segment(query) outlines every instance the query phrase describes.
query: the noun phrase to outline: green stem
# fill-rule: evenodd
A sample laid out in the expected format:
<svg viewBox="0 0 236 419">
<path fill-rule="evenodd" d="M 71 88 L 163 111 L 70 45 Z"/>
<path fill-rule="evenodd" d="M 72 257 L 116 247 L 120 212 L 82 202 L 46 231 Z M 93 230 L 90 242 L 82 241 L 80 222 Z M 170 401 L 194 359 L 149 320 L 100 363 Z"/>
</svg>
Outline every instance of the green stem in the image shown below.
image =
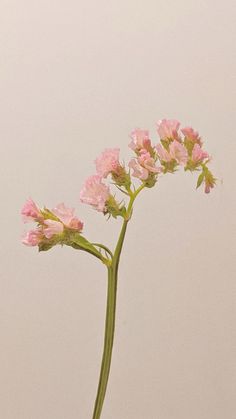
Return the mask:
<svg viewBox="0 0 236 419">
<path fill-rule="evenodd" d="M 98 243 L 92 243 L 92 245 L 100 248 L 104 250 L 109 254 L 112 259 L 113 255 L 110 249 L 106 246 L 102 244 Z"/>
<path fill-rule="evenodd" d="M 103 404 L 106 392 L 107 385 L 110 369 L 114 336 L 115 326 L 116 297 L 117 291 L 117 280 L 114 275 L 114 270 L 112 266 L 108 268 L 108 277 L 107 298 L 106 321 L 105 329 L 104 346 L 102 362 L 99 382 L 93 415 L 93 419 L 99 419 L 101 414 Z"/>
<path fill-rule="evenodd" d="M 136 197 L 145 185 L 143 183 L 134 193 L 130 192 L 130 201 L 127 209 L 126 216 L 124 220 L 114 254 L 112 258 L 111 264 L 108 268 L 108 277 L 107 300 L 106 317 L 105 330 L 104 345 L 102 362 L 98 387 L 93 415 L 93 419 L 100 419 L 104 400 L 106 392 L 110 369 L 111 363 L 113 343 L 114 339 L 116 306 L 117 292 L 118 268 L 119 266 L 120 256 L 128 223 L 132 214 L 133 203 Z"/>
</svg>

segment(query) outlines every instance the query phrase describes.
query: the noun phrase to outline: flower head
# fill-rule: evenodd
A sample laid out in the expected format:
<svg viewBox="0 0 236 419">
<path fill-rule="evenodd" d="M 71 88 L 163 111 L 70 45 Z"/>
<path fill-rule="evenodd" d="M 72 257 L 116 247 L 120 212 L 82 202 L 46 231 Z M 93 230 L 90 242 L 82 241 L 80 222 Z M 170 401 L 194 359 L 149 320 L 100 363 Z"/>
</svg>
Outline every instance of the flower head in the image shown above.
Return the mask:
<svg viewBox="0 0 236 419">
<path fill-rule="evenodd" d="M 148 171 L 152 173 L 156 173 L 156 174 L 161 172 L 161 168 L 156 166 L 155 163 L 155 159 L 152 157 L 151 157 L 150 153 L 145 150 L 142 150 L 142 151 L 137 159 L 139 164 L 144 168 L 148 170 Z"/>
<path fill-rule="evenodd" d="M 180 164 L 185 165 L 187 162 L 188 158 L 188 154 L 186 149 L 182 144 L 175 140 L 170 144 L 169 150 L 170 152 L 170 156 L 174 159 Z"/>
<path fill-rule="evenodd" d="M 43 219 L 42 213 L 35 203 L 31 198 L 29 198 L 24 205 L 21 211 L 21 215 L 23 216 L 23 220 L 26 224 L 26 222 L 35 221 L 41 222 Z"/>
<path fill-rule="evenodd" d="M 161 172 L 161 168 L 156 166 L 155 161 L 155 159 L 151 157 L 150 153 L 143 149 L 139 156 L 135 159 L 131 159 L 129 163 L 129 168 L 133 170 L 132 176 L 139 178 L 141 180 L 145 181 L 151 176 L 149 175 L 157 174 Z"/>
<path fill-rule="evenodd" d="M 130 148 L 134 151 L 138 153 L 140 150 L 145 149 L 146 151 L 150 151 L 151 147 L 151 141 L 149 138 L 149 132 L 148 130 L 144 130 L 137 128 L 131 132 L 130 136 L 132 140 L 129 145 Z"/>
<path fill-rule="evenodd" d="M 97 175 L 93 175 L 86 180 L 84 185 L 80 193 L 80 198 L 81 202 L 88 204 L 92 206 L 97 210 L 101 212 L 105 212 L 106 210 L 106 202 L 109 198 L 110 196 L 110 192 L 109 187 L 102 183 L 102 179 L 101 176 Z"/>
<path fill-rule="evenodd" d="M 79 218 L 74 215 L 75 210 L 70 208 L 66 207 L 64 203 L 59 203 L 53 210 L 52 208 L 52 212 L 66 227 L 80 231 L 83 229 L 83 224 L 79 219 Z"/>
<path fill-rule="evenodd" d="M 120 150 L 117 148 L 113 149 L 107 149 L 103 151 L 103 152 L 95 161 L 96 166 L 97 174 L 102 177 L 105 178 L 111 173 L 118 173 L 118 172 L 120 168 L 119 158 L 119 154 Z"/>
<path fill-rule="evenodd" d="M 131 160 L 129 163 L 129 168 L 133 170 L 132 176 L 135 177 L 139 178 L 141 180 L 147 180 L 149 175 L 149 170 L 139 164 L 139 162 L 135 159 L 131 159 Z"/>
<path fill-rule="evenodd" d="M 163 140 L 167 139 L 172 140 L 178 140 L 179 136 L 178 135 L 178 131 L 180 124 L 180 122 L 176 120 L 172 120 L 162 119 L 157 122 L 157 130 L 160 137 Z"/>
<path fill-rule="evenodd" d="M 202 142 L 198 132 L 196 131 L 191 127 L 186 127 L 182 129 L 181 130 L 181 131 L 187 140 L 188 140 L 194 143 L 198 143 L 200 146 Z"/>
<path fill-rule="evenodd" d="M 39 228 L 35 230 L 31 230 L 28 232 L 26 234 L 23 238 L 22 241 L 22 243 L 28 246 L 36 246 L 43 240 L 44 236 L 41 228 Z"/>
<path fill-rule="evenodd" d="M 196 143 L 193 148 L 192 153 L 192 159 L 194 163 L 198 163 L 202 162 L 205 158 L 209 158 L 209 155 L 206 151 L 202 150 L 201 146 L 197 143 Z"/>
<path fill-rule="evenodd" d="M 172 158 L 169 152 L 160 144 L 160 143 L 156 145 L 156 149 L 158 156 L 160 160 L 165 162 L 169 162 L 173 159 Z"/>
<path fill-rule="evenodd" d="M 46 238 L 49 239 L 53 237 L 54 235 L 58 235 L 63 233 L 64 227 L 62 223 L 61 222 L 49 219 L 48 219 L 44 221 L 45 228 L 44 226 L 43 232 Z"/>
<path fill-rule="evenodd" d="M 29 246 L 34 246 L 39 245 L 39 247 L 44 245 L 48 248 L 49 242 L 51 248 L 53 243 L 49 241 L 53 236 L 54 245 L 57 243 L 62 242 L 64 237 L 63 232 L 64 234 L 65 229 L 71 229 L 75 230 L 80 233 L 83 227 L 83 223 L 74 215 L 74 209 L 67 208 L 63 203 L 59 204 L 52 210 L 46 208 L 39 210 L 35 203 L 31 200 L 30 202 L 27 202 L 23 209 L 23 216 L 26 212 L 28 219 L 27 217 L 27 221 L 31 220 L 38 223 L 37 229 L 29 231 L 22 240 L 22 243 Z"/>
</svg>

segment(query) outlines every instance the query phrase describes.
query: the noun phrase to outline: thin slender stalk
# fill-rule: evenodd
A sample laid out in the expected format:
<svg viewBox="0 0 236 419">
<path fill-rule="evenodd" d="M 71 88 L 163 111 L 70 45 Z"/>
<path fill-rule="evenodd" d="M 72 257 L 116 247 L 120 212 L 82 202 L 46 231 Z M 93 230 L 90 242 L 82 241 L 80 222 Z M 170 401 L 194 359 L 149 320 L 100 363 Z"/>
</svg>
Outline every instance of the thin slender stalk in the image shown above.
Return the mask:
<svg viewBox="0 0 236 419">
<path fill-rule="evenodd" d="M 105 331 L 103 355 L 99 381 L 93 415 L 93 419 L 100 419 L 104 400 L 106 392 L 110 369 L 111 363 L 113 343 L 114 342 L 115 322 L 116 308 L 117 290 L 118 270 L 121 252 L 128 223 L 132 213 L 133 202 L 140 191 L 145 187 L 143 183 L 135 192 L 130 194 L 130 201 L 127 210 L 126 216 L 124 220 L 114 254 L 111 260 L 111 264 L 108 268 L 108 276 L 107 301 Z"/>
<path fill-rule="evenodd" d="M 103 404 L 106 392 L 107 385 L 110 369 L 114 337 L 115 327 L 116 298 L 117 292 L 117 278 L 115 274 L 113 266 L 108 267 L 108 280 L 107 299 L 106 322 L 105 331 L 104 346 L 102 362 L 99 382 L 93 415 L 93 419 L 99 419 L 101 414 Z"/>
<path fill-rule="evenodd" d="M 111 256 L 112 259 L 113 255 L 110 249 L 106 246 L 102 244 L 98 243 L 92 243 L 92 245 L 100 248 L 104 250 Z"/>
</svg>

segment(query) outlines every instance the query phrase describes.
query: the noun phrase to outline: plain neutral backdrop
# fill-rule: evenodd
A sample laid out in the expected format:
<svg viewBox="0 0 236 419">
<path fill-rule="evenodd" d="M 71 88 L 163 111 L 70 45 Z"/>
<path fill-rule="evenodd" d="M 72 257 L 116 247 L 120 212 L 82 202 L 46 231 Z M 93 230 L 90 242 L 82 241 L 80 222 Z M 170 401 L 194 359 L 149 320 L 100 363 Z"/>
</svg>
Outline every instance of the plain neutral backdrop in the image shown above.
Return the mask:
<svg viewBox="0 0 236 419">
<path fill-rule="evenodd" d="M 106 296 L 106 272 L 104 267 L 86 254 L 59 247 L 45 253 L 21 245 L 20 238 L 25 229 L 19 213 L 29 195 L 41 206 L 52 207 L 62 201 L 77 209 L 77 213 L 84 221 L 86 238 L 114 246 L 120 227 L 120 221 L 107 221 L 104 217 L 79 202 L 79 192 L 86 177 L 94 173 L 94 159 L 106 147 L 120 147 L 122 159 L 129 159 L 131 155 L 128 145 L 130 131 L 135 127 L 150 129 L 153 140 L 157 143 L 156 120 L 163 118 L 175 118 L 199 131 L 212 158 L 211 166 L 219 183 L 210 196 L 195 190 L 196 176 L 181 172 L 163 177 L 155 189 L 144 191 L 136 205 L 132 221 L 129 226 L 120 268 L 116 333 L 111 374 L 102 419 L 235 419 L 236 352 L 235 217 L 235 92 L 235 30 L 236 10 L 235 1 L 199 0 L 154 1 L 122 0 L 117 1 L 43 0 L 2 0 L 0 6 L 0 76 L 1 117 L 0 128 L 1 156 L 0 175 L 1 197 L 0 330 L 0 418 L 5 419 L 91 419 L 102 353 Z"/>
</svg>

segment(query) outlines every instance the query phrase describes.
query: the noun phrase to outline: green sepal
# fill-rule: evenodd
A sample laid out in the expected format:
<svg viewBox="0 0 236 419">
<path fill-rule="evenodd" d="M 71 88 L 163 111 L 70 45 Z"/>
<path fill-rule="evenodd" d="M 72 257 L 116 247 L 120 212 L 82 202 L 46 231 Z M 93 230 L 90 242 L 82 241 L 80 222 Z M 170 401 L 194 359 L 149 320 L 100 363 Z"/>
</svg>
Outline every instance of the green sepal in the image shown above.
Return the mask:
<svg viewBox="0 0 236 419">
<path fill-rule="evenodd" d="M 150 174 L 148 178 L 148 179 L 143 182 L 145 185 L 145 187 L 150 188 L 154 187 L 157 181 L 157 175 L 155 174 Z"/>
<path fill-rule="evenodd" d="M 60 219 L 47 208 L 45 206 L 43 210 L 41 210 L 42 216 L 43 214 L 44 219 L 50 219 L 55 221 L 59 221 L 60 223 Z"/>
<path fill-rule="evenodd" d="M 165 138 L 166 139 L 161 139 L 160 141 L 163 147 L 168 151 L 169 151 L 169 144 L 170 146 L 171 139 Z"/>
<path fill-rule="evenodd" d="M 178 164 L 176 161 L 177 160 L 172 159 L 172 160 L 168 162 L 162 161 L 161 161 L 163 168 L 163 172 L 164 174 L 169 173 L 174 173 L 176 171 Z"/>
<path fill-rule="evenodd" d="M 113 195 L 110 195 L 109 199 L 106 202 L 106 214 L 108 214 L 114 218 L 116 219 L 119 216 L 123 216 L 124 210 L 124 206 L 122 203 L 118 203 Z"/>
<path fill-rule="evenodd" d="M 38 245 L 39 252 L 44 251 L 50 250 L 50 249 L 56 245 L 61 243 L 62 245 L 62 239 L 63 235 L 55 235 L 50 239 L 46 239 L 40 242 Z"/>
<path fill-rule="evenodd" d="M 184 145 L 187 150 L 189 156 L 191 157 L 192 153 L 195 143 L 187 138 L 185 137 L 184 141 Z"/>
<path fill-rule="evenodd" d="M 196 170 L 200 170 L 199 167 L 201 164 L 201 162 L 194 162 L 190 159 L 189 159 L 185 167 L 184 168 L 185 171 L 190 171 L 192 172 Z"/>
<path fill-rule="evenodd" d="M 125 187 L 126 190 L 129 190 L 131 183 L 130 173 L 129 172 L 127 173 L 124 167 L 121 166 L 119 171 L 117 172 L 119 173 L 113 172 L 112 173 L 112 179 L 116 185 L 121 187 L 121 186 Z"/>
</svg>

